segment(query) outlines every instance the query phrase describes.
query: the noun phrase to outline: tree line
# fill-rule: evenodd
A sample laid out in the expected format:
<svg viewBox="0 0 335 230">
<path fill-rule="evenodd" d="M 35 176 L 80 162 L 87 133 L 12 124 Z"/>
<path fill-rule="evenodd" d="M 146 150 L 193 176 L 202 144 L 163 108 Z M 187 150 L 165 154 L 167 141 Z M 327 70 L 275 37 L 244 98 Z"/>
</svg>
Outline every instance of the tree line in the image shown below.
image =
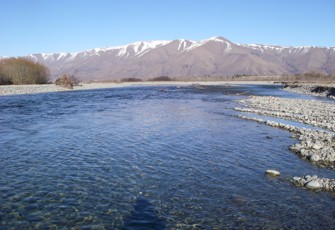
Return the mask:
<svg viewBox="0 0 335 230">
<path fill-rule="evenodd" d="M 24 84 L 44 84 L 48 83 L 49 79 L 50 73 L 48 68 L 42 64 L 35 62 L 25 58 L 8 58 L 0 60 L 0 85 L 8 85 L 13 84 L 17 85 Z"/>
</svg>

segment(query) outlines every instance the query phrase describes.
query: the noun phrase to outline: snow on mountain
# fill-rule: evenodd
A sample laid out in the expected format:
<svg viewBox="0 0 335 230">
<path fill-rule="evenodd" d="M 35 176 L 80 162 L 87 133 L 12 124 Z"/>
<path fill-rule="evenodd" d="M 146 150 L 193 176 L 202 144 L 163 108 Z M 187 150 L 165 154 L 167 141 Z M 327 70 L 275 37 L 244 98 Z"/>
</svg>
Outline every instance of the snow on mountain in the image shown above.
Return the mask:
<svg viewBox="0 0 335 230">
<path fill-rule="evenodd" d="M 199 41 L 193 41 L 191 46 L 187 47 L 189 48 L 183 49 L 186 51 L 190 51 L 197 48 L 202 46 L 206 44 L 207 43 L 212 42 L 216 42 L 224 44 L 227 46 L 227 51 L 228 53 L 230 49 L 231 51 L 231 46 L 232 42 L 231 42 L 226 39 L 222 37 L 218 37 L 218 36 L 216 37 L 211 37 L 211 38 Z"/>
<path fill-rule="evenodd" d="M 247 45 L 242 45 L 242 46 L 250 48 L 257 50 L 259 50 L 263 52 L 267 50 L 270 50 L 279 52 L 285 50 L 283 49 L 288 49 L 291 47 L 281 46 L 273 46 L 269 45 L 253 44 L 245 44 Z"/>
<path fill-rule="evenodd" d="M 120 46 L 93 49 L 76 53 L 67 53 L 33 54 L 27 57 L 45 64 L 50 68 L 53 79 L 64 73 L 73 74 L 84 80 L 113 80 L 128 77 L 148 78 L 166 75 L 179 78 L 197 76 L 229 76 L 237 74 L 260 75 L 271 75 L 306 72 L 313 71 L 327 73 L 335 73 L 335 47 L 310 47 L 302 46 L 298 47 L 255 44 L 240 44 L 232 42 L 223 37 L 212 37 L 207 39 L 196 41 L 182 39 L 176 40 L 168 40 L 142 41 Z"/>
<path fill-rule="evenodd" d="M 28 56 L 30 58 L 36 61 L 40 61 L 40 59 L 43 59 L 45 61 L 51 62 L 55 62 L 64 61 L 62 60 L 70 61 L 74 59 L 77 55 L 77 53 L 53 53 L 45 54 L 47 53 L 43 53 L 39 54 L 32 54 Z"/>
<path fill-rule="evenodd" d="M 135 42 L 127 45 L 119 46 L 104 48 L 103 49 L 99 48 L 93 49 L 91 55 L 100 55 L 98 54 L 102 52 L 113 51 L 117 51 L 117 55 L 118 57 L 127 56 L 127 57 L 131 55 L 136 56 L 140 56 L 149 51 L 158 47 L 163 46 L 171 42 L 172 41 L 168 41 L 162 40 L 164 41 L 160 41 L 156 40 L 158 41 L 145 41 Z"/>
</svg>

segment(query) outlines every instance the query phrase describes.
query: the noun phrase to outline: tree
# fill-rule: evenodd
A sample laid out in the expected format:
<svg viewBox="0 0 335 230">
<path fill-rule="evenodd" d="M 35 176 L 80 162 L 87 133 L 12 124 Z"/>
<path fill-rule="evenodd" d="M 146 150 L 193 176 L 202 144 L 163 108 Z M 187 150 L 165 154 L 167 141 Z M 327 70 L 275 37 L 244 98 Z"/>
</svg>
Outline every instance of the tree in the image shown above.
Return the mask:
<svg viewBox="0 0 335 230">
<path fill-rule="evenodd" d="M 44 84 L 48 83 L 49 79 L 49 69 L 45 66 L 39 63 L 37 63 L 25 58 L 9 58 L 0 60 L 0 84 Z"/>
</svg>

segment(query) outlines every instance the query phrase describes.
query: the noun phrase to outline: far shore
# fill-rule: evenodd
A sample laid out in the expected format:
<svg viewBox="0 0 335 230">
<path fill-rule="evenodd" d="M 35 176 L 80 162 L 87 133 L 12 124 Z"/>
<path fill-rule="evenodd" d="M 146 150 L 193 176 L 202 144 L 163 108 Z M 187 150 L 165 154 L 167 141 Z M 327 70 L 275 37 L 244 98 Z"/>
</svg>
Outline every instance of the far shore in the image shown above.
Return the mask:
<svg viewBox="0 0 335 230">
<path fill-rule="evenodd" d="M 0 96 L 12 95 L 27 94 L 47 93 L 52 92 L 58 92 L 78 90 L 90 90 L 95 89 L 114 88 L 136 86 L 147 86 L 174 85 L 178 86 L 193 85 L 229 85 L 252 84 L 263 85 L 267 84 L 270 85 L 275 83 L 272 81 L 191 81 L 187 82 L 177 81 L 169 81 L 163 82 L 135 82 L 113 83 L 83 83 L 79 86 L 75 86 L 73 89 L 69 89 L 57 86 L 53 84 L 37 85 L 0 85 Z"/>
</svg>

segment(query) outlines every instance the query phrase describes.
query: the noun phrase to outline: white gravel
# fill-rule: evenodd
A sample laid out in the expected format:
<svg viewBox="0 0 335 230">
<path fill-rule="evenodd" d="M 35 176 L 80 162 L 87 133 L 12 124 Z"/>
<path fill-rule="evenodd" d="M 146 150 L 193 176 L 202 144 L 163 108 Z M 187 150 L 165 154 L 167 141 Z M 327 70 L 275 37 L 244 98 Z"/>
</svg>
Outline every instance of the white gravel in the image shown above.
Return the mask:
<svg viewBox="0 0 335 230">
<path fill-rule="evenodd" d="M 29 94 L 42 93 L 51 92 L 64 91 L 67 89 L 53 85 L 49 84 L 47 85 L 14 85 L 6 86 L 8 85 L 2 86 L 4 85 L 0 86 L 0 95 L 8 95 L 25 94 Z"/>
<path fill-rule="evenodd" d="M 0 85 L 0 96 L 8 95 L 29 94 L 43 93 L 56 92 L 67 91 L 80 90 L 99 89 L 106 88 L 125 87 L 131 85 L 133 85 L 129 83 L 93 83 L 89 84 L 82 84 L 79 86 L 75 86 L 74 89 L 69 89 L 62 87 L 57 86 L 53 84 L 35 85 Z"/>
</svg>

